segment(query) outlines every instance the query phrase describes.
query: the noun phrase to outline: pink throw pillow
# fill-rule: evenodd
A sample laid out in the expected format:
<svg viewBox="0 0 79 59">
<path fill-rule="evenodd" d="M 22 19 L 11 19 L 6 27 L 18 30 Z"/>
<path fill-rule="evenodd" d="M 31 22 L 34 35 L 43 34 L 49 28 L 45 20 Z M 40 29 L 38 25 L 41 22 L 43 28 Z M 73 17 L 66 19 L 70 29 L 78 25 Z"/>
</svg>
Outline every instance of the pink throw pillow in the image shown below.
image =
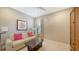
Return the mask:
<svg viewBox="0 0 79 59">
<path fill-rule="evenodd" d="M 17 40 L 22 40 L 23 39 L 22 34 L 23 33 L 16 34 L 15 32 L 14 37 L 15 42 Z"/>
<path fill-rule="evenodd" d="M 28 36 L 30 37 L 34 35 L 33 34 L 32 32 L 28 32 Z"/>
</svg>

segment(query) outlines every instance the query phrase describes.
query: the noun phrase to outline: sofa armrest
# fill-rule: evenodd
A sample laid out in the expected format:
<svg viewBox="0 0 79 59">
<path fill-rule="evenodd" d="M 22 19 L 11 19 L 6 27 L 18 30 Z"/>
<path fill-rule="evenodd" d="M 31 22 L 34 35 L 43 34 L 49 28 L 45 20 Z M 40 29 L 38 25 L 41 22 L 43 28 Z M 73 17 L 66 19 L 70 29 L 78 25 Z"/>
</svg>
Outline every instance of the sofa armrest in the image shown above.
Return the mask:
<svg viewBox="0 0 79 59">
<path fill-rule="evenodd" d="M 6 41 L 5 45 L 6 51 L 14 51 L 13 47 L 12 49 L 13 43 L 11 39 L 6 39 Z"/>
</svg>

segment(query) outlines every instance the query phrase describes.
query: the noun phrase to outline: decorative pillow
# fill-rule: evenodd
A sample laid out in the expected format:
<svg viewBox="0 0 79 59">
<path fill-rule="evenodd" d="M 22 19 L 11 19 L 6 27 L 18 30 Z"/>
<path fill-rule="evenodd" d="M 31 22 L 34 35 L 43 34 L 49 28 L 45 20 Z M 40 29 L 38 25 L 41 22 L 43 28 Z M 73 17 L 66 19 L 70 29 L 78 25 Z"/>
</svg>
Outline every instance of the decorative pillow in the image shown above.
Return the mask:
<svg viewBox="0 0 79 59">
<path fill-rule="evenodd" d="M 23 33 L 18 33 L 17 35 L 15 32 L 14 36 L 14 40 L 22 40 L 23 39 L 22 34 Z"/>
<path fill-rule="evenodd" d="M 28 32 L 28 35 L 29 37 L 33 36 L 33 32 Z"/>
</svg>

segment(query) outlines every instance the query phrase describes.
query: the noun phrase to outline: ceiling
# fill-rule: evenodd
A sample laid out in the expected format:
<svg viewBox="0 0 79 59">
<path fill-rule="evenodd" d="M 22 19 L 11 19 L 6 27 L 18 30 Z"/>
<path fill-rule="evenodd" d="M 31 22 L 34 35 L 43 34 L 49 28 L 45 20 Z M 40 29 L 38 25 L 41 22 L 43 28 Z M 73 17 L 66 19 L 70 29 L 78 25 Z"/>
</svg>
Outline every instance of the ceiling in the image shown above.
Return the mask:
<svg viewBox="0 0 79 59">
<path fill-rule="evenodd" d="M 33 17 L 37 17 L 45 15 L 59 11 L 65 9 L 69 7 L 12 7 L 12 8 L 24 13 L 28 15 Z"/>
</svg>

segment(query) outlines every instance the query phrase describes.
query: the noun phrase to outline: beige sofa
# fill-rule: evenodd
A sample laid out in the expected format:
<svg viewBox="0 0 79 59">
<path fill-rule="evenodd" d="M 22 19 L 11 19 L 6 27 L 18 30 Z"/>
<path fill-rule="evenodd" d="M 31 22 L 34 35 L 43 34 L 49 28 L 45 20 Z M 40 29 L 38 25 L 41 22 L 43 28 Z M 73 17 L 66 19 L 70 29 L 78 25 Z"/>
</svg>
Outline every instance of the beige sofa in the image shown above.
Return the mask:
<svg viewBox="0 0 79 59">
<path fill-rule="evenodd" d="M 36 36 L 32 36 L 32 37 L 25 38 L 21 40 L 15 41 L 10 40 L 12 39 L 7 39 L 6 41 L 5 48 L 6 46 L 6 51 L 15 51 L 20 49 L 26 46 L 25 43 L 29 42 L 30 41 L 35 38 L 36 38 Z"/>
</svg>

